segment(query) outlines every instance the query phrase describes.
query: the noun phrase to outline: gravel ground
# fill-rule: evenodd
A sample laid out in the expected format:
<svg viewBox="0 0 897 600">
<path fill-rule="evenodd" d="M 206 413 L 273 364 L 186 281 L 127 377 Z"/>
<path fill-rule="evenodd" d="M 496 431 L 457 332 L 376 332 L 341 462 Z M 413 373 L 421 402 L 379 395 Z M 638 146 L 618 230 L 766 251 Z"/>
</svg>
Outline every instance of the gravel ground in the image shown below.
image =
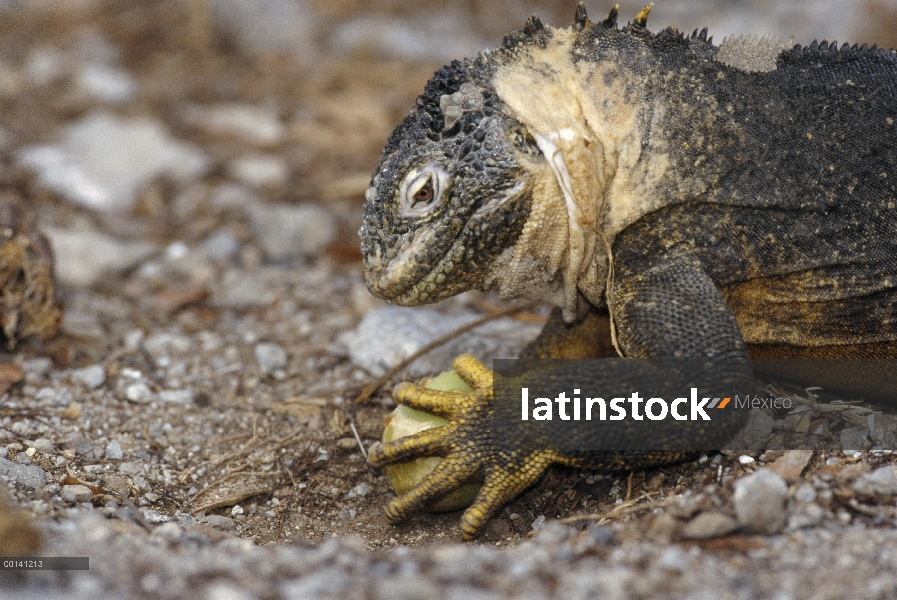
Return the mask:
<svg viewBox="0 0 897 600">
<path fill-rule="evenodd" d="M 897 440 L 897 417 L 856 406 L 825 412 L 804 390 L 780 388 L 801 402 L 790 411 L 756 411 L 752 423 L 756 451 L 711 454 L 689 464 L 613 476 L 557 468 L 502 511 L 478 543 L 460 545 L 456 514 L 424 515 L 396 528 L 388 525 L 380 512 L 392 493 L 383 475 L 365 466 L 364 454 L 379 438 L 392 403 L 387 390 L 358 405 L 353 400 L 374 377 L 435 338 L 505 304 L 475 292 L 420 310 L 384 306 L 364 289 L 356 238 L 363 196 L 383 142 L 437 66 L 494 44 L 535 10 L 548 23 L 567 24 L 573 12 L 502 0 L 419 4 L 270 0 L 253 4 L 235 0 L 81 0 L 77 2 L 0 0 L 0 207 L 19 206 L 33 222 L 21 226 L 34 245 L 41 230 L 55 251 L 57 295 L 65 310 L 58 337 L 20 340 L 0 357 L 0 555 L 90 556 L 89 572 L 0 571 L 0 597 L 417 598 L 543 597 L 872 598 L 897 596 L 897 462 L 889 450 Z M 711 25 L 711 33 L 766 32 L 897 44 L 894 1 L 768 3 L 672 2 L 656 5 L 651 27 Z M 536 333 L 547 308 L 534 306 L 481 328 L 412 364 L 402 376 L 416 378 L 449 368 L 452 355 L 511 356 Z M 783 435 L 825 435 L 838 451 L 774 451 Z"/>
</svg>

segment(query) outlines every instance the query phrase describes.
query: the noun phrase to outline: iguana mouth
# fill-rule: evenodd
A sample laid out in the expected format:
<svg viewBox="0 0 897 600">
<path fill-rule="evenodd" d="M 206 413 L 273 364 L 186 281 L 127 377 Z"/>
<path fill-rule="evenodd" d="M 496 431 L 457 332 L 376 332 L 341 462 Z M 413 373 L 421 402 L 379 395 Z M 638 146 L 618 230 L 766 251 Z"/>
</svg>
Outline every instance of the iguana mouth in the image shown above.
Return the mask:
<svg viewBox="0 0 897 600">
<path fill-rule="evenodd" d="M 420 303 L 412 301 L 426 291 L 424 288 L 434 272 L 444 261 L 444 257 L 453 244 L 454 239 L 435 261 L 429 266 L 430 261 L 420 261 L 433 255 L 435 248 L 431 244 L 437 232 L 432 229 L 425 229 L 417 232 L 413 239 L 397 252 L 393 258 L 388 258 L 379 252 L 365 261 L 365 278 L 370 291 L 377 297 L 402 305 Z M 437 284 L 433 282 L 430 286 L 434 292 Z"/>
</svg>

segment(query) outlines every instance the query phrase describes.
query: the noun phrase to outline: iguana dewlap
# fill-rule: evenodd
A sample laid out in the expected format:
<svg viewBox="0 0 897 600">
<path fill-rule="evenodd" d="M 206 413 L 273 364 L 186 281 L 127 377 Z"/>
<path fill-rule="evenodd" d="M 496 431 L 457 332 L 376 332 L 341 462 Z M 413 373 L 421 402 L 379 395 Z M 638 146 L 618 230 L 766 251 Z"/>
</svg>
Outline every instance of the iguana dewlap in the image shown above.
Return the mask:
<svg viewBox="0 0 897 600">
<path fill-rule="evenodd" d="M 581 5 L 571 29 L 545 27 L 534 17 L 523 30 L 507 36 L 501 48 L 438 70 L 415 106 L 391 136 L 366 196 L 365 219 L 360 231 L 368 288 L 380 297 L 405 306 L 433 302 L 474 288 L 494 291 L 503 298 L 528 297 L 554 304 L 559 310 L 529 352 L 530 356 L 569 356 L 568 347 L 607 337 L 607 322 L 595 316 L 602 310 L 609 314 L 618 351 L 627 358 L 705 358 L 736 366 L 725 375 L 733 382 L 750 382 L 749 353 L 766 356 L 893 357 L 897 355 L 897 54 L 892 50 L 813 42 L 809 47 L 731 38 L 718 47 L 706 38 L 706 30 L 683 37 L 674 27 L 655 34 L 645 28 L 648 8 L 626 27 L 617 27 L 615 10 L 603 22 L 590 23 Z M 392 521 L 402 521 L 433 498 L 475 477 L 486 481 L 476 503 L 463 515 L 462 530 L 469 539 L 508 500 L 538 479 L 550 463 L 625 469 L 682 457 L 562 456 L 539 447 L 523 447 L 508 432 L 490 430 L 491 373 L 472 358 L 461 358 L 455 367 L 477 392 L 458 400 L 403 385 L 395 395 L 400 402 L 449 416 L 449 425 L 380 448 L 370 458 L 375 466 L 428 454 L 447 458 L 422 486 L 393 501 L 386 512 Z M 567 424 L 564 435 L 588 436 L 589 423 Z M 591 376 L 597 387 L 615 375 L 599 368 Z M 596 324 L 605 323 L 603 335 L 593 334 Z"/>
</svg>

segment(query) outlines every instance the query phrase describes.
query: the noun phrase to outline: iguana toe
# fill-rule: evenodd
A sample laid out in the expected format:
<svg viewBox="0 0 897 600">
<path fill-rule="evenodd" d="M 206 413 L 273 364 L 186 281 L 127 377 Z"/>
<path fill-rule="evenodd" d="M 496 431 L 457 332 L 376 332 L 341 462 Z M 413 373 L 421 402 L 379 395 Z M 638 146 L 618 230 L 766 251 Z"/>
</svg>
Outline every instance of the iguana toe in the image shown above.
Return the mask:
<svg viewBox="0 0 897 600">
<path fill-rule="evenodd" d="M 397 385 L 393 391 L 393 397 L 396 402 L 414 409 L 434 414 L 448 419 L 458 411 L 459 394 L 455 392 L 433 390 L 410 383 L 406 382 Z"/>
<path fill-rule="evenodd" d="M 458 375 L 475 390 L 486 389 L 491 389 L 493 385 L 493 372 L 475 357 L 469 354 L 461 354 L 453 361 L 453 367 Z"/>
<path fill-rule="evenodd" d="M 475 478 L 476 469 L 469 461 L 446 458 L 419 484 L 406 493 L 392 500 L 385 509 L 386 516 L 390 523 L 395 524 L 403 522 L 415 514 L 424 511 L 428 505 Z"/>
<path fill-rule="evenodd" d="M 425 456 L 444 456 L 448 451 L 446 435 L 452 430 L 451 424 L 441 427 L 425 430 L 417 433 L 391 442 L 378 445 L 371 450 L 367 462 L 372 466 L 378 468 L 388 465 L 411 460 Z"/>
<path fill-rule="evenodd" d="M 555 459 L 554 452 L 542 451 L 522 455 L 502 456 L 493 466 L 474 502 L 465 512 L 461 521 L 462 534 L 465 541 L 470 541 L 481 535 L 486 524 L 504 505 L 539 480 Z"/>
</svg>

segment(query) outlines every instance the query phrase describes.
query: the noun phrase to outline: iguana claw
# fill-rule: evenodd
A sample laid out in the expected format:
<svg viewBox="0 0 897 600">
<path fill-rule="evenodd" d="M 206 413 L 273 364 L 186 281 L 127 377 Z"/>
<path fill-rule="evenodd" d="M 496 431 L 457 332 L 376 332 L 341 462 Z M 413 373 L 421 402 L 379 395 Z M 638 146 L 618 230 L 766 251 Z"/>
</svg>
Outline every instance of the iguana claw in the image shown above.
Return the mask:
<svg viewBox="0 0 897 600">
<path fill-rule="evenodd" d="M 455 372 L 475 390 L 469 393 L 435 391 L 404 382 L 395 388 L 394 397 L 396 401 L 412 408 L 433 413 L 448 419 L 448 424 L 378 446 L 369 456 L 369 464 L 377 467 L 427 456 L 440 456 L 444 459 L 419 485 L 390 502 L 385 511 L 389 521 L 394 524 L 404 521 L 438 498 L 467 483 L 479 481 L 485 482 L 474 502 L 464 513 L 461 523 L 463 538 L 470 541 L 481 534 L 488 520 L 507 502 L 537 481 L 552 462 L 565 461 L 550 451 L 507 451 L 496 449 L 492 437 L 493 372 L 472 356 L 462 354 L 454 362 Z"/>
</svg>

